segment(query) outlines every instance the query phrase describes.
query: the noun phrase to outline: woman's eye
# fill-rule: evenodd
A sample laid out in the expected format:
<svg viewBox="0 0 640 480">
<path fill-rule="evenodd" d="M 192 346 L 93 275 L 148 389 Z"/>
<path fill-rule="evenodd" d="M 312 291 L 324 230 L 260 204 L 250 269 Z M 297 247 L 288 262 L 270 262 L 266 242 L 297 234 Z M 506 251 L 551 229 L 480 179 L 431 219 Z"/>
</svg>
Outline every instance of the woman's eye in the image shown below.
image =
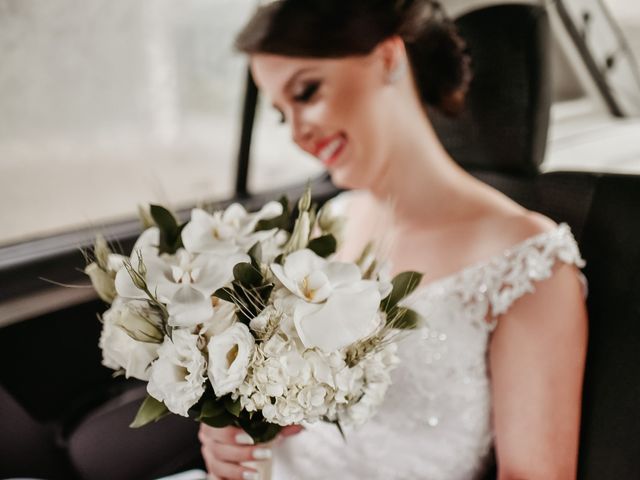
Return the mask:
<svg viewBox="0 0 640 480">
<path fill-rule="evenodd" d="M 321 82 L 313 82 L 306 85 L 302 91 L 294 96 L 294 100 L 300 102 L 308 102 L 312 98 L 319 88 Z"/>
</svg>

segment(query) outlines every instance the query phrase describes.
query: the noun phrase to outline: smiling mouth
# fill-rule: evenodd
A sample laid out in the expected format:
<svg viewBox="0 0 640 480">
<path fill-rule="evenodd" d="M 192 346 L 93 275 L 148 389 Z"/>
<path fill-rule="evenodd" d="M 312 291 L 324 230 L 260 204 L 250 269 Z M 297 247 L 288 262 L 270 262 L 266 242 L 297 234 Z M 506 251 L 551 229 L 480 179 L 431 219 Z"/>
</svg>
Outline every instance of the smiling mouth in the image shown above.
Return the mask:
<svg viewBox="0 0 640 480">
<path fill-rule="evenodd" d="M 347 139 L 341 134 L 326 143 L 327 144 L 318 150 L 317 156 L 322 163 L 327 167 L 335 164 L 344 150 L 347 144 Z"/>
</svg>

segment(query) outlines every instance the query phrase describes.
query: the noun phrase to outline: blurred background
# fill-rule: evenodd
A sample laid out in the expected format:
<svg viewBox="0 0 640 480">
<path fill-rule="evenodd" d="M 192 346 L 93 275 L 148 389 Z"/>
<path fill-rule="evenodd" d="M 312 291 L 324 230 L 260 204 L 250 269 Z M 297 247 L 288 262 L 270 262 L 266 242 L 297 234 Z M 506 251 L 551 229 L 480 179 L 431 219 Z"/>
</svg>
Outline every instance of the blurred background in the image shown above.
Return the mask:
<svg viewBox="0 0 640 480">
<path fill-rule="evenodd" d="M 0 247 L 83 228 L 96 228 L 135 216 L 136 204 L 160 202 L 178 209 L 202 202 L 232 197 L 246 75 L 246 60 L 232 49 L 233 36 L 255 5 L 255 0 L 147 0 L 125 1 L 99 0 L 0 0 Z M 549 153 L 543 168 L 596 169 L 610 171 L 640 171 L 640 156 L 598 155 L 584 136 L 577 146 L 574 133 L 588 130 L 584 123 L 565 121 L 589 113 L 589 128 L 595 128 L 594 114 L 608 112 L 581 83 L 558 43 L 554 43 L 554 93 L 556 122 L 551 129 Z M 287 127 L 278 125 L 278 116 L 262 100 L 257 112 L 248 185 L 252 192 L 277 189 L 317 176 L 322 168 L 295 148 L 289 140 Z M 603 0 L 603 4 L 623 31 L 636 62 L 640 53 L 640 6 L 637 0 Z M 466 2 L 444 0 L 443 4 L 454 13 Z M 635 123 L 624 132 L 618 131 L 616 135 L 638 136 L 640 129 Z M 578 8 L 596 1 L 565 2 Z M 595 144 L 604 147 L 600 138 Z"/>
</svg>

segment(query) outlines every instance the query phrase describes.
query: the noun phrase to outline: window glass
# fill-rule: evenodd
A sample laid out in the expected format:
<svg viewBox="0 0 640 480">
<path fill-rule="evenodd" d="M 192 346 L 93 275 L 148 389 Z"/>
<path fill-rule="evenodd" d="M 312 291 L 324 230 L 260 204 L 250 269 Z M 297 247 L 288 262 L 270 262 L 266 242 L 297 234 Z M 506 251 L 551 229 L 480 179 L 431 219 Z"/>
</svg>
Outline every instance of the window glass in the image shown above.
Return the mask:
<svg viewBox="0 0 640 480">
<path fill-rule="evenodd" d="M 125 1 L 99 0 L 0 0 L 0 221 L 0 245 L 88 226 L 96 227 L 135 215 L 138 203 L 159 202 L 178 208 L 201 201 L 231 196 L 234 184 L 236 151 L 245 75 L 245 59 L 231 50 L 234 35 L 255 6 L 255 0 L 147 0 Z"/>
<path fill-rule="evenodd" d="M 602 0 L 611 14 L 618 23 L 626 38 L 628 44 L 635 58 L 636 63 L 640 63 L 640 3 L 636 0 Z"/>
</svg>

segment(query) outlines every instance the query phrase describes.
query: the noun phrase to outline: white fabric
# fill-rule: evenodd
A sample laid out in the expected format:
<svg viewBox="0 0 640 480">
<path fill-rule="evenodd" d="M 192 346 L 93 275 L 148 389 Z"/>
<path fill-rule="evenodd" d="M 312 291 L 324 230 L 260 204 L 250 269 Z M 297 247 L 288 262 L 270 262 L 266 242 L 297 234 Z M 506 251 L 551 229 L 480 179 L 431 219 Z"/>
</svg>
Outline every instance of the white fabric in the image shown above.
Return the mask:
<svg viewBox="0 0 640 480">
<path fill-rule="evenodd" d="M 347 442 L 343 440 L 335 426 L 323 423 L 308 426 L 307 430 L 278 444 L 274 449 L 274 480 L 355 479 L 392 479 L 469 480 L 483 476 L 492 444 L 491 407 L 487 361 L 487 344 L 498 318 L 521 296 L 534 291 L 536 282 L 551 277 L 554 264 L 558 261 L 582 267 L 584 263 L 568 225 L 562 224 L 552 230 L 530 238 L 501 254 L 416 290 L 405 302 L 424 316 L 428 326 L 412 332 L 401 341 L 399 351 L 403 363 L 393 372 L 393 383 L 382 407 L 374 419 L 360 429 L 346 432 Z"/>
</svg>

